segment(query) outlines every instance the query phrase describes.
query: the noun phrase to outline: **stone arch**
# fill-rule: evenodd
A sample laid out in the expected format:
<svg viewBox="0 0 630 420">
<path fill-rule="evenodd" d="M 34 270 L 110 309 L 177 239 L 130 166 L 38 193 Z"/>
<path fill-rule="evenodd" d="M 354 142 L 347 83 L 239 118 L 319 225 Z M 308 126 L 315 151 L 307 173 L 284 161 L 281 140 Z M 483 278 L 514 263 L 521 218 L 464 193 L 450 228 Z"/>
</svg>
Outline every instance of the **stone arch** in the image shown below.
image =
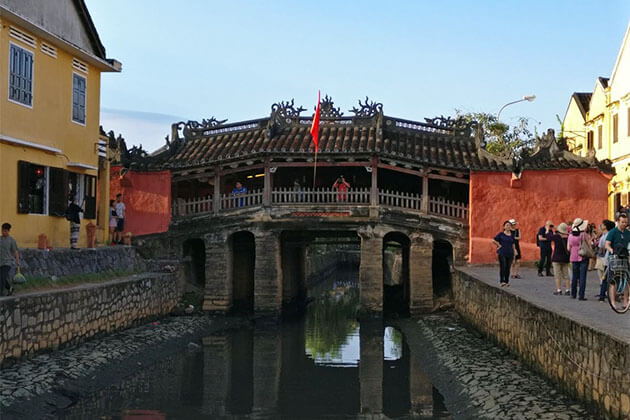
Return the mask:
<svg viewBox="0 0 630 420">
<path fill-rule="evenodd" d="M 255 237 L 251 232 L 245 231 L 240 231 L 232 234 L 229 240 L 232 253 L 231 263 L 232 283 L 232 308 L 236 311 L 253 311 L 254 307 L 254 281 L 256 254 Z"/>
<path fill-rule="evenodd" d="M 182 247 L 184 266 L 185 280 L 190 283 L 199 287 L 204 287 L 206 279 L 205 273 L 206 257 L 205 243 L 203 239 L 197 238 L 189 238 L 183 242 Z"/>
<path fill-rule="evenodd" d="M 437 239 L 433 241 L 432 262 L 432 276 L 433 294 L 436 296 L 442 296 L 451 292 L 451 281 L 453 261 L 453 246 L 449 241 L 442 239 Z"/>
<path fill-rule="evenodd" d="M 404 233 L 396 231 L 392 231 L 384 235 L 382 249 L 383 257 L 383 312 L 390 313 L 409 314 L 409 263 L 410 239 L 408 235 Z"/>
</svg>

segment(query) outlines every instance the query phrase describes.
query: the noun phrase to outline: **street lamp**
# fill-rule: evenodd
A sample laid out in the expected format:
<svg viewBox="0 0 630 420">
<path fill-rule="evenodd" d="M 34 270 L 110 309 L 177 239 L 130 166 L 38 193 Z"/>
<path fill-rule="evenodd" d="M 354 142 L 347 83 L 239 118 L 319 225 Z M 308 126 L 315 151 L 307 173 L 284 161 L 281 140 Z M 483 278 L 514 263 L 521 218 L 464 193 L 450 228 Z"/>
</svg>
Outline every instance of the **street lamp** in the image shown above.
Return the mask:
<svg viewBox="0 0 630 420">
<path fill-rule="evenodd" d="M 521 99 L 514 101 L 508 103 L 502 106 L 498 112 L 497 117 L 497 122 L 500 122 L 500 115 L 504 108 L 508 107 L 507 106 L 515 104 L 524 101 L 532 102 L 536 99 L 536 95 L 526 95 Z"/>
</svg>

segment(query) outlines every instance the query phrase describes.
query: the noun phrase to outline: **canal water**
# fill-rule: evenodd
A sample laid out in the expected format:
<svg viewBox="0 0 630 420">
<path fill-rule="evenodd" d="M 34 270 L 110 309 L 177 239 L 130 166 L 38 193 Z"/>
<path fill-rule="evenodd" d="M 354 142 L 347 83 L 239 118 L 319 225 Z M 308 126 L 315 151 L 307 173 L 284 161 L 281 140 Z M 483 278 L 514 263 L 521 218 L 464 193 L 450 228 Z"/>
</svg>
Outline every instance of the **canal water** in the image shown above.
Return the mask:
<svg viewBox="0 0 630 420">
<path fill-rule="evenodd" d="M 96 418 L 133 420 L 150 419 L 191 419 L 308 418 L 315 419 L 338 418 L 445 419 L 451 417 L 444 405 L 442 395 L 432 384 L 412 355 L 402 333 L 384 321 L 357 322 L 358 301 L 357 272 L 343 270 L 310 289 L 311 301 L 303 315 L 274 327 L 235 330 L 206 336 L 200 343 L 191 343 L 186 351 L 173 355 L 93 397 L 90 401 L 83 400 L 79 403 L 81 414 L 90 413 Z M 78 412 L 71 408 L 66 413 L 70 419 Z"/>
</svg>

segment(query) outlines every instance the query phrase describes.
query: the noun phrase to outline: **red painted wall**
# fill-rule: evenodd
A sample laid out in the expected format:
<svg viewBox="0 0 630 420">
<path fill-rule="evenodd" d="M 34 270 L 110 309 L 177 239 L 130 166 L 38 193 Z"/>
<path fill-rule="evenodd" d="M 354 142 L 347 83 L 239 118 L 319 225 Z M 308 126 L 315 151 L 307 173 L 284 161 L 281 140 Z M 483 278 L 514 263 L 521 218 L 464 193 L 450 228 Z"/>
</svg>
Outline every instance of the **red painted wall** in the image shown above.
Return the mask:
<svg viewBox="0 0 630 420">
<path fill-rule="evenodd" d="M 134 236 L 167 231 L 170 222 L 171 212 L 171 171 L 147 172 L 128 171 L 121 177 L 121 166 L 113 166 L 110 171 L 110 198 L 115 199 L 117 193 L 123 193 L 123 201 L 126 205 L 125 226 L 125 232 L 131 232 Z"/>
<path fill-rule="evenodd" d="M 496 262 L 496 248 L 491 242 L 493 237 L 502 229 L 502 223 L 507 220 L 513 218 L 519 222 L 521 234 L 521 249 L 524 261 L 533 261 L 539 259 L 539 249 L 536 245 L 536 231 L 548 220 L 552 220 L 555 225 L 579 217 L 598 224 L 607 216 L 607 191 L 608 179 L 596 169 L 569 169 L 565 170 L 524 171 L 520 180 L 520 187 L 511 188 L 512 173 L 482 172 L 471 172 L 470 179 L 469 240 L 469 263 L 485 263 Z"/>
</svg>

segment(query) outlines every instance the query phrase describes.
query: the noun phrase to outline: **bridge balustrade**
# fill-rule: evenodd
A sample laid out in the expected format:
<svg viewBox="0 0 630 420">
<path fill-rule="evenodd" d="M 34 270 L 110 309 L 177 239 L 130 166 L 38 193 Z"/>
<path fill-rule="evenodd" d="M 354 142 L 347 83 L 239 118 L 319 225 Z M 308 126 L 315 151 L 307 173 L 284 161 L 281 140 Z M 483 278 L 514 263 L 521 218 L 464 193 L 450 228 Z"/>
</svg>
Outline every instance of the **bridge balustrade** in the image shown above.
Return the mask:
<svg viewBox="0 0 630 420">
<path fill-rule="evenodd" d="M 272 192 L 272 204 L 293 204 L 297 203 L 312 204 L 328 204 L 335 203 L 366 204 L 370 204 L 370 188 L 357 188 L 346 191 L 340 191 L 330 188 L 302 188 L 298 189 L 286 187 L 287 188 L 274 188 Z"/>
<path fill-rule="evenodd" d="M 356 188 L 341 192 L 331 188 L 305 188 L 282 187 L 271 190 L 271 205 L 308 205 L 312 204 L 370 206 L 370 188 Z M 381 206 L 422 212 L 423 194 L 378 189 L 378 204 Z M 463 220 L 468 220 L 468 208 L 466 204 L 443 198 L 428 196 L 428 214 Z M 244 208 L 262 206 L 264 198 L 264 189 L 256 189 L 240 195 L 222 194 L 219 199 L 220 211 L 226 211 Z M 213 212 L 213 197 L 210 195 L 202 197 L 187 199 L 176 199 L 173 208 L 173 217 L 199 215 Z"/>
</svg>

